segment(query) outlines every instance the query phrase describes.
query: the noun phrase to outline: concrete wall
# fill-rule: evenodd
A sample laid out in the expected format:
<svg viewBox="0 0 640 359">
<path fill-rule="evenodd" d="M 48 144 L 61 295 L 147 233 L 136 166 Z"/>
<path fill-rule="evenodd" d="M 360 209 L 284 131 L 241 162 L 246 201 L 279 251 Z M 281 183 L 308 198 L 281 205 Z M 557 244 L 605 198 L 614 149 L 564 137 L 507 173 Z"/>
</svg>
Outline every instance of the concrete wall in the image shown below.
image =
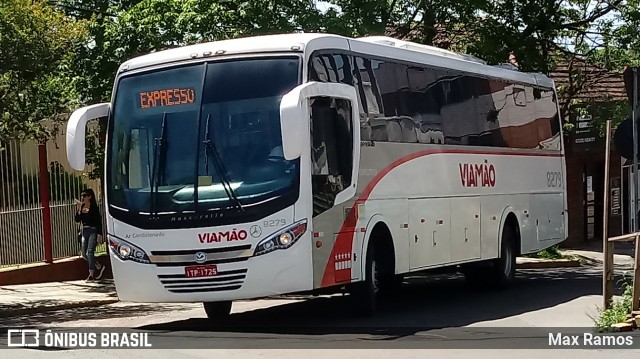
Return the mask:
<svg viewBox="0 0 640 359">
<path fill-rule="evenodd" d="M 87 279 L 88 273 L 88 266 L 86 261 L 79 257 L 58 260 L 51 264 L 47 264 L 43 263 L 27 265 L 19 268 L 10 268 L 0 269 L 0 286 L 5 285 L 27 284 L 79 280 Z M 98 259 L 100 263 L 106 266 L 102 279 L 108 279 L 113 278 L 110 263 L 108 256 L 99 256 Z"/>
</svg>

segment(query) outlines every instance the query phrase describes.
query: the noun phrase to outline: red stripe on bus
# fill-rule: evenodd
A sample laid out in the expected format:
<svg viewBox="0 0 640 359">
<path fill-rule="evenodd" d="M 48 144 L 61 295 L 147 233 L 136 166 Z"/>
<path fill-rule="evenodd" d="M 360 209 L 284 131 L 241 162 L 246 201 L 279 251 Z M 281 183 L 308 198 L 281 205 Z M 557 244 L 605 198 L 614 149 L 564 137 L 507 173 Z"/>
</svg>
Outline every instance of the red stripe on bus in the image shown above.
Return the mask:
<svg viewBox="0 0 640 359">
<path fill-rule="evenodd" d="M 339 266 L 344 269 L 336 269 L 336 263 L 347 253 L 351 259 L 358 215 L 357 210 L 358 205 L 363 203 L 368 199 L 376 185 L 390 172 L 395 168 L 411 160 L 434 154 L 464 154 L 487 155 L 512 156 L 539 157 L 564 157 L 563 153 L 544 153 L 509 151 L 494 151 L 474 150 L 452 149 L 430 149 L 412 153 L 393 162 L 382 170 L 369 182 L 352 207 L 349 211 L 341 227 L 334 244 L 325 269 L 321 283 L 321 288 L 338 284 L 343 284 L 351 282 L 351 265 L 345 266 Z"/>
</svg>

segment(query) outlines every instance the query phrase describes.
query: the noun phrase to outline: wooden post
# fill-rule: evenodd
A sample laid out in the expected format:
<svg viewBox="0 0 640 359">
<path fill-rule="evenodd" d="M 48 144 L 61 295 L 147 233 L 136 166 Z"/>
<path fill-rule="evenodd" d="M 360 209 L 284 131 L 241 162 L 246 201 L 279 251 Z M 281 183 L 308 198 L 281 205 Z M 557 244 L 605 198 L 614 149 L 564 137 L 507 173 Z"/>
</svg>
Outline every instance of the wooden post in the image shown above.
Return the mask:
<svg viewBox="0 0 640 359">
<path fill-rule="evenodd" d="M 632 305 L 632 311 L 640 310 L 640 249 L 640 235 L 636 235 L 635 240 L 635 260 L 634 271 L 633 284 Z"/>
<path fill-rule="evenodd" d="M 608 231 L 609 201 L 609 164 L 610 160 L 611 120 L 606 120 L 606 137 L 605 160 L 604 187 L 603 216 L 603 232 L 602 236 L 603 244 L 603 285 L 604 309 L 610 309 L 611 301 L 613 294 L 613 243 L 609 241 Z"/>
</svg>

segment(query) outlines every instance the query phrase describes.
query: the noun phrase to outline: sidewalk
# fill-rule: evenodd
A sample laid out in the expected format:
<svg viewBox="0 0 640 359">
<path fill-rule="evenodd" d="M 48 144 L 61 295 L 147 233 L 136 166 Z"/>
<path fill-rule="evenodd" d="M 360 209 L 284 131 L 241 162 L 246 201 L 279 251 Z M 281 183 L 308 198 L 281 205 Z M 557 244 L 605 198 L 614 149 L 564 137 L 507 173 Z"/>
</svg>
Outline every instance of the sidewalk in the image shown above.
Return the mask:
<svg viewBox="0 0 640 359">
<path fill-rule="evenodd" d="M 83 280 L 77 281 L 47 283 L 4 286 L 0 286 L 0 318 L 4 318 L 27 314 L 39 313 L 57 310 L 103 305 L 117 302 L 118 298 L 115 291 L 115 287 L 112 280 L 108 279 L 100 282 L 88 283 Z"/>
<path fill-rule="evenodd" d="M 584 265 L 589 265 L 602 266 L 604 261 L 602 243 L 593 243 L 591 244 L 579 249 L 560 249 L 561 253 L 579 258 Z M 616 243 L 614 247 L 614 270 L 631 271 L 634 269 L 634 246 L 632 242 L 630 243 Z"/>
</svg>

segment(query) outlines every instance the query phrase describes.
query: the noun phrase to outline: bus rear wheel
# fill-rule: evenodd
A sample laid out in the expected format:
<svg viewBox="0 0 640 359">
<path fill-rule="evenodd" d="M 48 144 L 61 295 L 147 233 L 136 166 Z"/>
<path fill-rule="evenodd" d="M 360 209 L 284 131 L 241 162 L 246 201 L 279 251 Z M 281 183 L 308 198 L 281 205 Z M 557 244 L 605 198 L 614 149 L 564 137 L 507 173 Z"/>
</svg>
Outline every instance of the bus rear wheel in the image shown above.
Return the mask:
<svg viewBox="0 0 640 359">
<path fill-rule="evenodd" d="M 493 261 L 491 277 L 493 286 L 499 288 L 505 288 L 511 285 L 515 279 L 516 269 L 516 256 L 517 258 L 516 248 L 517 234 L 515 228 L 511 225 L 504 226 L 501 244 L 501 254 L 499 258 Z"/>
<path fill-rule="evenodd" d="M 204 309 L 207 316 L 210 319 L 218 321 L 219 320 L 223 320 L 227 319 L 230 315 L 232 306 L 232 301 L 222 301 L 220 302 L 207 302 L 203 303 Z"/>
<path fill-rule="evenodd" d="M 519 238 L 514 225 L 508 224 L 504 227 L 501 242 L 500 254 L 499 258 L 483 262 L 466 264 L 462 266 L 461 270 L 465 277 L 473 286 L 480 287 L 487 287 L 495 289 L 504 289 L 511 285 L 515 279 L 516 270 L 517 244 Z"/>
</svg>

